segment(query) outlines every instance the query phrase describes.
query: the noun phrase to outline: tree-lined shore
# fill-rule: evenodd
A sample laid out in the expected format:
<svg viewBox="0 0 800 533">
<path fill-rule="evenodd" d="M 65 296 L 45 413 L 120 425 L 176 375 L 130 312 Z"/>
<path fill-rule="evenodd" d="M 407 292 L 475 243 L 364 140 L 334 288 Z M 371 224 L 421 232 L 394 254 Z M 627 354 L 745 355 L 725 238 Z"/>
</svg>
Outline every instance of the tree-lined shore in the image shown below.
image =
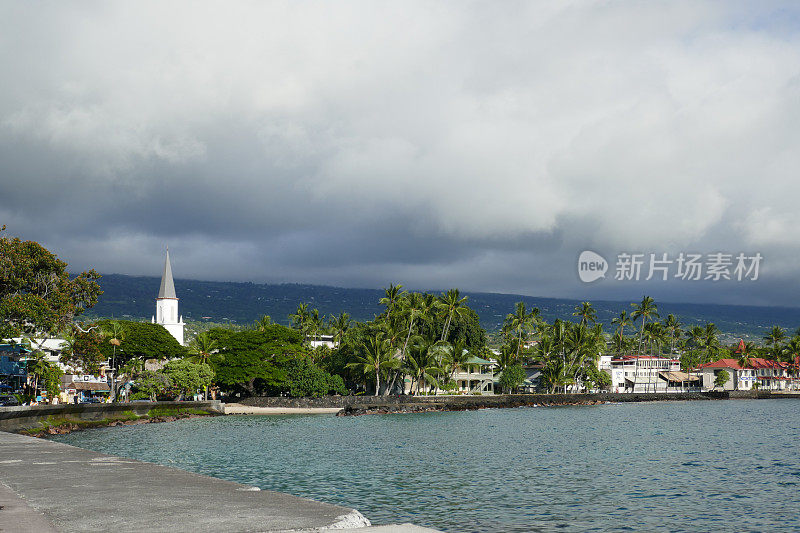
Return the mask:
<svg viewBox="0 0 800 533">
<path fill-rule="evenodd" d="M 60 362 L 71 371 L 97 375 L 102 369 L 114 378 L 110 399 L 168 399 L 213 394 L 242 397 L 258 395 L 313 396 L 332 394 L 411 395 L 457 393 L 456 372 L 478 362 L 491 363 L 499 392 L 515 392 L 526 379 L 526 368 L 535 367 L 541 371 L 540 387 L 543 392 L 587 392 L 607 389 L 611 379 L 596 364 L 601 354 L 630 355 L 639 354 L 666 355 L 679 360 L 684 371 L 724 357 L 736 357 L 744 367 L 751 357 L 763 357 L 788 364 L 795 373 L 800 352 L 800 328 L 791 334 L 777 325 L 759 343 L 727 344 L 721 341 L 719 329 L 712 323 L 684 325 L 672 314 L 661 316 L 656 302 L 647 295 L 611 320 L 611 329 L 604 329 L 591 302 L 580 302 L 570 315 L 547 321 L 539 310 L 520 301 L 509 311 L 497 335 L 488 336 L 468 298 L 455 288 L 438 294 L 405 290 L 401 284 L 389 284 L 378 301 L 379 311 L 371 320 L 353 321 L 346 312 L 325 315 L 303 302 L 287 317 L 290 326 L 277 324 L 267 314 L 248 326 L 216 326 L 196 334 L 184 348 L 160 325 L 129 320 L 102 319 L 82 322 L 79 316 L 96 303 L 101 293 L 94 270 L 70 277 L 65 264 L 36 242 L 1 237 L 0 336 L 8 342 L 17 337 L 27 351 L 28 389 L 21 398 L 26 402 L 41 389 L 51 398 L 57 396 L 62 368 L 45 359 L 40 348 L 42 338 L 64 338 Z M 317 346 L 323 336 L 330 339 L 330 346 Z"/>
</svg>

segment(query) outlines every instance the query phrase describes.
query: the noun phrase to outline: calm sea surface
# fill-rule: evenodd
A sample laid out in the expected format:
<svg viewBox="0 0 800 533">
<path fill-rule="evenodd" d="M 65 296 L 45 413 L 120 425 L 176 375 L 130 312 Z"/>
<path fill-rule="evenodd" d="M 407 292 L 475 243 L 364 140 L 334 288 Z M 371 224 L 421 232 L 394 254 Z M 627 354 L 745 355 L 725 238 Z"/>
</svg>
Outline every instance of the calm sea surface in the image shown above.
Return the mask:
<svg viewBox="0 0 800 533">
<path fill-rule="evenodd" d="M 356 508 L 377 524 L 410 522 L 449 531 L 598 531 L 623 529 L 644 531 L 800 531 L 800 400 L 734 400 L 486 410 L 465 412 L 348 417 L 320 416 L 231 416 L 92 430 L 58 437 L 54 440 L 102 452 L 149 461 L 256 486 Z"/>
</svg>

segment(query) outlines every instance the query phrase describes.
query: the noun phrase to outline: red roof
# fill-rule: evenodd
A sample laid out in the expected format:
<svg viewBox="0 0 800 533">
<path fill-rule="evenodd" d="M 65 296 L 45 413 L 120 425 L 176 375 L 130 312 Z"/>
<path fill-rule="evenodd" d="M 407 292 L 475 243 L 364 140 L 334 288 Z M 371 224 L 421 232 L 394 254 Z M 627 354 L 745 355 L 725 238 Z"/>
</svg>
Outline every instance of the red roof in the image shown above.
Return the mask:
<svg viewBox="0 0 800 533">
<path fill-rule="evenodd" d="M 737 360 L 728 358 L 724 358 L 717 361 L 712 362 L 699 365 L 697 368 L 699 369 L 706 368 L 731 368 L 737 370 L 742 370 L 742 368 L 739 364 Z"/>
<path fill-rule="evenodd" d="M 746 346 L 743 340 L 741 338 L 738 345 L 738 346 L 734 353 L 744 353 L 746 349 Z"/>
<path fill-rule="evenodd" d="M 765 359 L 753 357 L 749 359 L 748 369 L 783 369 L 788 368 L 789 364 Z M 709 368 L 729 368 L 737 370 L 743 370 L 737 359 L 728 358 L 725 358 L 712 362 L 699 365 L 696 369 Z"/>
</svg>

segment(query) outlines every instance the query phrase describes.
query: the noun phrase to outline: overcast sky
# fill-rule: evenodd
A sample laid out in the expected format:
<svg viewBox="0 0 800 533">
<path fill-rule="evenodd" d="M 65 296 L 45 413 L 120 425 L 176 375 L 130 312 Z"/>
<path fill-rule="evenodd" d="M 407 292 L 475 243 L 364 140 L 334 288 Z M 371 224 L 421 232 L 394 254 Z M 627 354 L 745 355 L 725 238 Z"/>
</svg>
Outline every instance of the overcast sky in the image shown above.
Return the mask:
<svg viewBox="0 0 800 533">
<path fill-rule="evenodd" d="M 76 270 L 93 267 L 104 273 L 159 275 L 165 246 L 169 244 L 175 277 L 380 287 L 396 281 L 415 288 L 450 288 L 587 299 L 629 299 L 648 293 L 662 300 L 797 306 L 800 189 L 800 9 L 795 2 L 676 1 L 528 2 L 405 1 L 323 2 L 1 2 L 0 6 L 0 218 L 8 234 L 41 241 Z M 758 281 L 691 282 L 680 279 L 620 282 L 613 279 L 616 256 L 625 251 L 676 255 L 680 252 L 763 254 Z M 606 278 L 587 285 L 578 279 L 576 260 L 583 249 L 598 252 L 611 263 Z"/>
</svg>

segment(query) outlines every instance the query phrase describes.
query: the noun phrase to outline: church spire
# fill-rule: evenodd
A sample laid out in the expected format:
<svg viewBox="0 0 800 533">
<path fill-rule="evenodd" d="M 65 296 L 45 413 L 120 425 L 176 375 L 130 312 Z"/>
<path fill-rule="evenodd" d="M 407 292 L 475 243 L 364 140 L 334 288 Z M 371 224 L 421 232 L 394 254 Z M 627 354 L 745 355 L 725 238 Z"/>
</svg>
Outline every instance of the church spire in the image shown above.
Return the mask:
<svg viewBox="0 0 800 533">
<path fill-rule="evenodd" d="M 161 281 L 160 289 L 158 294 L 158 298 L 168 298 L 177 299 L 173 280 L 168 248 L 167 246 L 165 263 Z"/>
</svg>

